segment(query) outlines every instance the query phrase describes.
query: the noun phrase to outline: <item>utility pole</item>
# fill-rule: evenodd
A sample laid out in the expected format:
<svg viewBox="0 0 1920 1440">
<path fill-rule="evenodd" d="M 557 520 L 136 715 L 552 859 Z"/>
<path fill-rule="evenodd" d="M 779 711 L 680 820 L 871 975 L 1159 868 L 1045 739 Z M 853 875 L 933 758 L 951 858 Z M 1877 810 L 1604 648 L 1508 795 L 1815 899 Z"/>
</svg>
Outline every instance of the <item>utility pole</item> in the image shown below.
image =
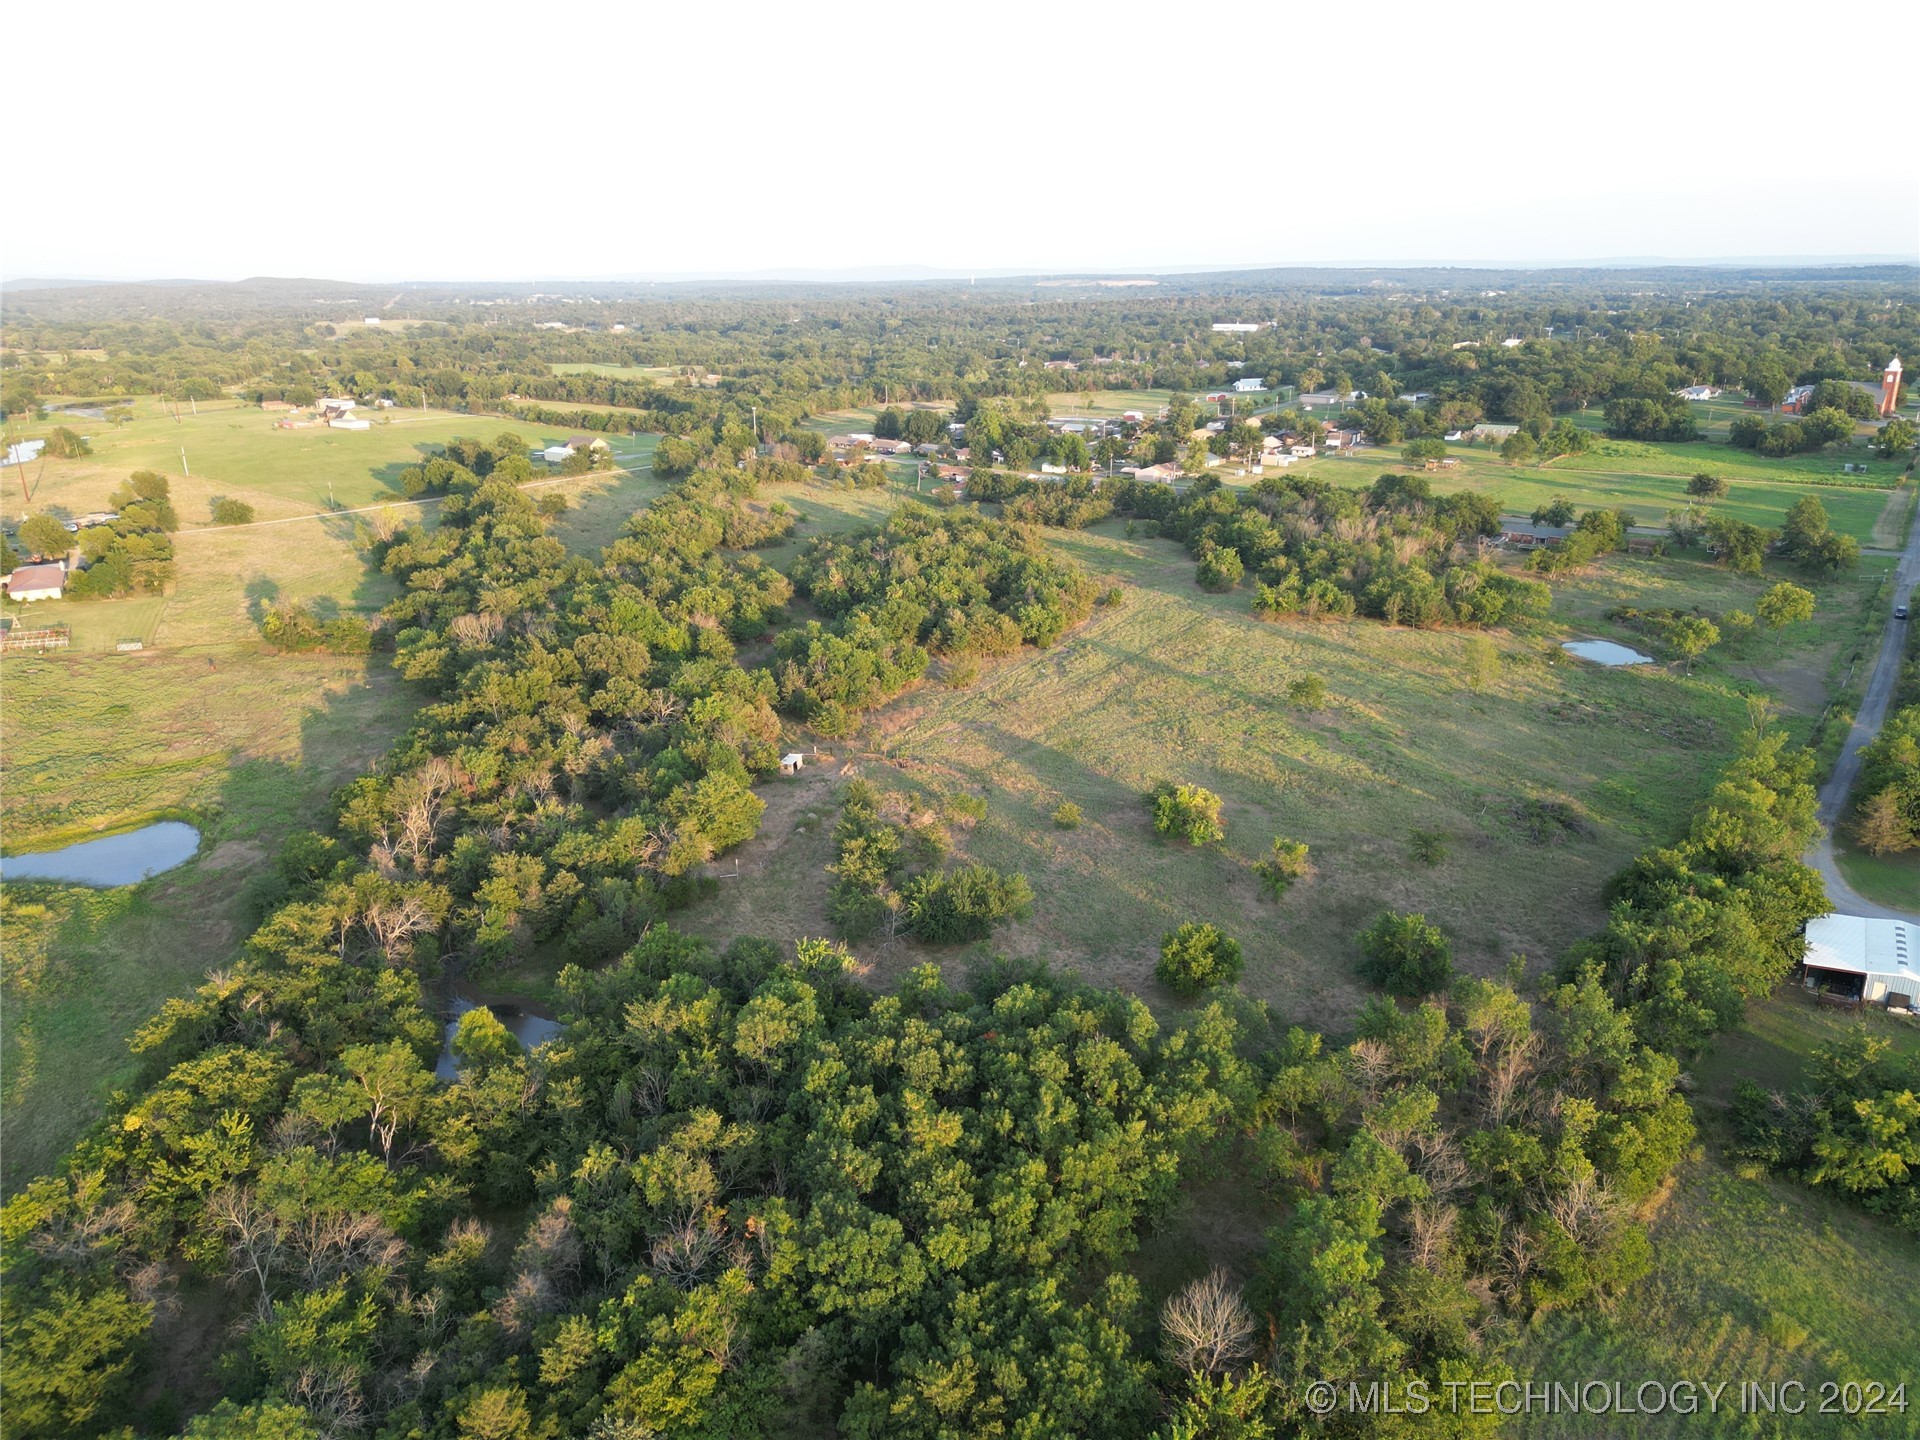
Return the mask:
<svg viewBox="0 0 1920 1440">
<path fill-rule="evenodd" d="M 191 473 L 184 448 L 183 446 L 180 451 L 182 463 L 183 474 L 189 478 L 191 477 Z"/>
</svg>

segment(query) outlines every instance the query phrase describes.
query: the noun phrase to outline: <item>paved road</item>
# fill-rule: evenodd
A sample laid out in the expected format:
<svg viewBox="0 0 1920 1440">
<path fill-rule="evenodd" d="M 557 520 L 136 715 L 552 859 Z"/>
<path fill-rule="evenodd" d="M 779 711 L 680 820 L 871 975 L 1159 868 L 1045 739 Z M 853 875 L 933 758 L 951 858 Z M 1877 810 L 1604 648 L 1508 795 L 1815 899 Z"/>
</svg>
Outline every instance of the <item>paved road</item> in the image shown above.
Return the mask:
<svg viewBox="0 0 1920 1440">
<path fill-rule="evenodd" d="M 1886 717 L 1904 653 L 1908 625 L 1915 622 L 1889 619 L 1863 701 L 1834 769 L 1820 791 L 1818 813 L 1823 826 L 1821 839 L 1806 859 L 1823 877 L 1829 897 L 1837 912 L 1873 917 L 1899 919 L 1920 923 L 1920 910 L 1900 910 L 1872 902 L 1854 892 L 1841 875 L 1833 857 L 1832 831 L 1860 770 L 1860 749 L 1876 736 Z M 1920 524 L 1915 524 L 1895 575 L 1893 606 L 1909 605 L 1920 580 Z"/>
</svg>

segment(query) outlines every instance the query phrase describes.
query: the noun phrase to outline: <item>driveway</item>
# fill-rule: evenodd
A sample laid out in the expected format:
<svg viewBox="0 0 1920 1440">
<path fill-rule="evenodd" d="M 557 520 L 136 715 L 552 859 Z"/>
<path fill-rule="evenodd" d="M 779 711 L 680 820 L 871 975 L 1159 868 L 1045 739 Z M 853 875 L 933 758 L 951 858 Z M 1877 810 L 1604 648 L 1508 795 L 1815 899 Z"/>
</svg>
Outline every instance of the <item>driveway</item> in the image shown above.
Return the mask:
<svg viewBox="0 0 1920 1440">
<path fill-rule="evenodd" d="M 1834 860 L 1832 832 L 1860 770 L 1860 749 L 1876 736 L 1884 722 L 1901 665 L 1909 622 L 1892 619 L 1890 610 L 1880 649 L 1862 701 L 1835 767 L 1820 790 L 1818 814 L 1823 827 L 1821 838 L 1806 861 L 1822 875 L 1830 901 L 1838 913 L 1920 922 L 1920 911 L 1895 909 L 1864 899 L 1847 885 Z M 1920 577 L 1920 524 L 1915 525 L 1895 574 L 1893 606 L 1909 605 Z"/>
</svg>

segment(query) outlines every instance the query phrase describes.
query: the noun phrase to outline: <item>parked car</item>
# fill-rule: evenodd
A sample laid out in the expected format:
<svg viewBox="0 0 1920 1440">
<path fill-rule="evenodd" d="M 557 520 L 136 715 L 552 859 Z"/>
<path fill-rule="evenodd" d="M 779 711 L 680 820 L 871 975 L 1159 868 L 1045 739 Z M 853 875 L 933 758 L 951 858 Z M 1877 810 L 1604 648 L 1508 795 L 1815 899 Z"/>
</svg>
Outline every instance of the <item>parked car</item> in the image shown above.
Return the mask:
<svg viewBox="0 0 1920 1440">
<path fill-rule="evenodd" d="M 1908 619 L 1908 606 L 1905 604 L 1900 604 L 1895 607 L 1894 615 L 1896 619 L 1903 620 Z"/>
</svg>

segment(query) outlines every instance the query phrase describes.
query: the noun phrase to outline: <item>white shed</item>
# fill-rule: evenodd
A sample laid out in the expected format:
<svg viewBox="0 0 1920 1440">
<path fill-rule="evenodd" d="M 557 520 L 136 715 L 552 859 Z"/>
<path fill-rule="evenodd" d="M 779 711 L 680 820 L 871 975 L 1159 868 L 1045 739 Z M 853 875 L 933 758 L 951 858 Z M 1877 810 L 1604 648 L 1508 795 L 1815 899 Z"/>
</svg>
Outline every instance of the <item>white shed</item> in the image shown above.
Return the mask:
<svg viewBox="0 0 1920 1440">
<path fill-rule="evenodd" d="M 782 774 L 795 774 L 803 768 L 804 762 L 804 756 L 799 752 L 790 752 L 782 756 L 780 764 Z"/>
<path fill-rule="evenodd" d="M 540 452 L 545 462 L 550 465 L 558 465 L 563 463 L 574 455 L 575 451 L 571 447 L 563 445 L 553 445 Z"/>
<path fill-rule="evenodd" d="M 1920 1002 L 1920 926 L 1897 920 L 1834 914 L 1817 917 L 1808 923 L 1805 965 L 1810 989 L 1820 984 L 1857 992 L 1866 1002 L 1885 1003 L 1893 995 L 1904 995 L 1910 1006 Z"/>
</svg>

